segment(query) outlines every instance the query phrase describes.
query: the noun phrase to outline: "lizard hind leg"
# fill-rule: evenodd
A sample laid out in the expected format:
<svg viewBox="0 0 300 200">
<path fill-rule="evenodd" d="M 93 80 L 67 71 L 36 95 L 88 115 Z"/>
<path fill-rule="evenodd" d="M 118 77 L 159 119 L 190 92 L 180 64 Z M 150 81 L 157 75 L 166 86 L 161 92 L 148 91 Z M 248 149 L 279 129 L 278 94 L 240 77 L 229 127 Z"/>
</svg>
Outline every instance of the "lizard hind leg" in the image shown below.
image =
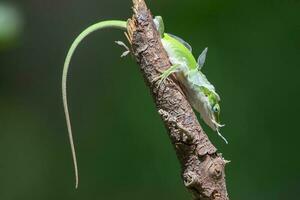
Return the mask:
<svg viewBox="0 0 300 200">
<path fill-rule="evenodd" d="M 129 48 L 124 42 L 120 41 L 115 41 L 116 44 L 120 46 L 125 48 L 126 50 L 126 51 L 122 53 L 121 58 L 125 57 L 130 53 L 130 49 Z"/>
<path fill-rule="evenodd" d="M 178 72 L 178 70 L 180 66 L 181 65 L 176 64 L 178 65 L 174 65 L 170 67 L 166 70 L 159 76 L 154 79 L 153 81 L 155 81 L 159 80 L 158 85 L 159 88 L 163 82 L 173 73 Z"/>
</svg>

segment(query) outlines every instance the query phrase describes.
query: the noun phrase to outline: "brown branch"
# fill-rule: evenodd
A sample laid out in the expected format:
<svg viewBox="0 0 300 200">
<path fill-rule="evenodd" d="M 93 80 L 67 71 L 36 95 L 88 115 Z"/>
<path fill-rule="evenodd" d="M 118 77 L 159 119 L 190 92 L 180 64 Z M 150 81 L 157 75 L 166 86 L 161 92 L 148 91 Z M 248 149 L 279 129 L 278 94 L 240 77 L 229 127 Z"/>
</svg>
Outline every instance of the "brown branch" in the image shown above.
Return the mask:
<svg viewBox="0 0 300 200">
<path fill-rule="evenodd" d="M 170 62 L 166 53 L 161 43 L 159 35 L 154 25 L 152 16 L 145 3 L 144 0 L 133 0 L 133 9 L 134 13 L 128 24 L 128 38 L 131 45 L 133 53 L 137 60 L 146 83 L 149 87 L 155 102 L 156 106 L 168 132 L 172 143 L 175 148 L 177 156 L 180 162 L 182 170 L 182 176 L 184 184 L 193 195 L 195 200 L 229 200 L 226 189 L 224 169 L 226 162 L 218 152 L 217 154 L 217 150 L 212 144 L 200 126 L 196 117 L 191 107 L 179 86 L 174 77 L 167 79 L 160 89 L 154 79 L 161 74 L 159 73 L 170 66 Z"/>
</svg>

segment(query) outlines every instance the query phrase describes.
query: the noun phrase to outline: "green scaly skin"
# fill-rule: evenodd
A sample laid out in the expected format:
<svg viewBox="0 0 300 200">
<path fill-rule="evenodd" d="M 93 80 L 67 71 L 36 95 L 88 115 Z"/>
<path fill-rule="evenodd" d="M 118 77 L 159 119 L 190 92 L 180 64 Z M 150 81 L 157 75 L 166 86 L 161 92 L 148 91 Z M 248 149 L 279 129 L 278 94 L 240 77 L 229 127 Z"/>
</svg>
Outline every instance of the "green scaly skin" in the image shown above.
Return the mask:
<svg viewBox="0 0 300 200">
<path fill-rule="evenodd" d="M 164 32 L 164 26 L 162 18 L 159 15 L 154 21 L 158 30 L 160 34 L 162 43 L 166 51 L 173 66 L 172 66 L 160 76 L 163 82 L 170 74 L 174 73 L 179 81 L 183 87 L 183 89 L 187 95 L 189 103 L 199 112 L 205 123 L 218 133 L 220 137 L 222 137 L 225 142 L 228 143 L 226 139 L 223 137 L 219 131 L 219 128 L 223 126 L 220 123 L 219 117 L 220 113 L 219 96 L 216 92 L 214 86 L 209 82 L 204 74 L 200 70 L 204 63 L 207 50 L 206 48 L 202 54 L 201 54 L 198 60 L 201 60 L 197 62 L 192 53 L 189 45 L 181 39 L 177 37 Z"/>
</svg>

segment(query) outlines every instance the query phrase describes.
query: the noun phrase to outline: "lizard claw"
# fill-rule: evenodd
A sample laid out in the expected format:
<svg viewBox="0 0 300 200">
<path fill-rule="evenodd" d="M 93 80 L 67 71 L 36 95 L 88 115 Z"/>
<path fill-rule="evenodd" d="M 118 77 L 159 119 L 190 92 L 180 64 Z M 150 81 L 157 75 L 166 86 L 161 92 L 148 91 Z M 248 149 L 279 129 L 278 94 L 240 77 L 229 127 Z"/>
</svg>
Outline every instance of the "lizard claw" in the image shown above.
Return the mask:
<svg viewBox="0 0 300 200">
<path fill-rule="evenodd" d="M 158 83 L 158 87 L 159 89 L 162 83 L 165 79 L 164 79 L 163 75 L 159 75 L 161 76 L 156 77 L 153 79 L 151 80 L 154 82 L 160 81 Z"/>
</svg>

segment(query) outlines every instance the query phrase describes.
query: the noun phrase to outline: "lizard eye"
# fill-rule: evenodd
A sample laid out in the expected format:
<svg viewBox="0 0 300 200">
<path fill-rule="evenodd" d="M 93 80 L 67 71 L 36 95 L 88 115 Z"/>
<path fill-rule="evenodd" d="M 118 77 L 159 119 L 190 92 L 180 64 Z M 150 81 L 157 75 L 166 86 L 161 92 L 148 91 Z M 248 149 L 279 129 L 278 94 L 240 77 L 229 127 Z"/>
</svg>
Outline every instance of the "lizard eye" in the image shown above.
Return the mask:
<svg viewBox="0 0 300 200">
<path fill-rule="evenodd" d="M 213 111 L 217 113 L 218 112 L 220 111 L 220 107 L 219 104 L 215 104 L 213 108 Z"/>
</svg>

